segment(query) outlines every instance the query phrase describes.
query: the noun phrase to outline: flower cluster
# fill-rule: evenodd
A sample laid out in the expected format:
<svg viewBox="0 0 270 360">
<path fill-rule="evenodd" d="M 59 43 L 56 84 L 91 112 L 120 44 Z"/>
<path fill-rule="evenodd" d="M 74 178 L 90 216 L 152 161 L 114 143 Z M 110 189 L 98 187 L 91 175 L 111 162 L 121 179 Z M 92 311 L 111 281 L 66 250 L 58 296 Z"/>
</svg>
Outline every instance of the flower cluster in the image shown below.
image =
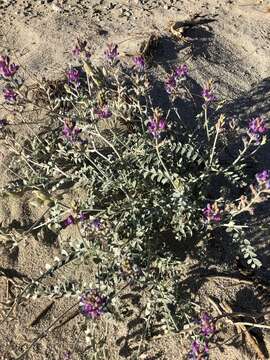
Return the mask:
<svg viewBox="0 0 270 360">
<path fill-rule="evenodd" d="M 63 222 L 63 228 L 65 228 L 71 225 L 73 225 L 78 221 L 83 222 L 88 219 L 89 219 L 89 214 L 84 212 L 80 212 L 77 218 L 77 221 L 73 215 L 69 215 Z"/>
<path fill-rule="evenodd" d="M 8 121 L 5 119 L 0 119 L 0 130 L 4 128 L 4 127 L 8 125 Z"/>
<path fill-rule="evenodd" d="M 100 108 L 96 108 L 94 112 L 99 118 L 106 119 L 112 116 L 112 113 L 109 108 L 108 105 L 104 105 L 104 106 Z"/>
<path fill-rule="evenodd" d="M 188 68 L 186 64 L 184 64 L 179 66 L 175 69 L 174 74 L 175 78 L 177 79 L 181 78 L 185 78 L 187 77 L 189 73 Z"/>
<path fill-rule="evenodd" d="M 89 218 L 89 214 L 84 212 L 80 212 L 79 217 L 79 221 L 83 222 L 84 221 L 88 219 Z"/>
<path fill-rule="evenodd" d="M 202 335 L 206 337 L 212 335 L 216 332 L 215 324 L 212 317 L 207 313 L 205 313 L 207 312 L 203 313 L 200 319 L 201 331 Z"/>
<path fill-rule="evenodd" d="M 81 297 L 79 305 L 81 313 L 86 317 L 89 318 L 94 319 L 98 319 L 105 311 L 106 306 L 108 302 L 108 299 L 104 296 L 96 289 L 91 289 L 87 291 L 81 296 Z"/>
<path fill-rule="evenodd" d="M 212 204 L 212 206 L 209 202 L 206 207 L 203 210 L 203 214 L 209 223 L 211 221 L 216 222 L 216 223 L 221 221 L 222 219 L 221 211 L 218 207 L 216 203 Z"/>
<path fill-rule="evenodd" d="M 266 134 L 268 132 L 268 128 L 266 125 L 265 120 L 261 117 L 258 117 L 250 119 L 248 129 L 249 134 L 255 139 L 258 144 L 262 138 L 262 136 Z"/>
<path fill-rule="evenodd" d="M 99 231 L 101 229 L 102 223 L 101 225 L 101 220 L 99 218 L 95 218 L 93 221 L 92 219 L 91 226 L 94 231 Z"/>
<path fill-rule="evenodd" d="M 208 104 L 217 100 L 217 98 L 215 94 L 214 93 L 213 85 L 212 81 L 209 81 L 203 88 L 202 92 L 202 96 L 206 104 Z"/>
<path fill-rule="evenodd" d="M 18 95 L 12 88 L 4 88 L 3 92 L 4 98 L 7 102 L 15 102 L 17 98 L 17 94 Z"/>
<path fill-rule="evenodd" d="M 141 71 L 143 71 L 145 68 L 145 60 L 143 56 L 136 56 L 132 58 L 134 59 L 133 60 L 136 70 Z"/>
<path fill-rule="evenodd" d="M 71 355 L 72 355 L 70 351 L 65 351 L 67 352 L 64 352 L 63 356 L 63 360 L 70 360 L 71 359 Z"/>
<path fill-rule="evenodd" d="M 179 80 L 185 80 L 188 75 L 188 68 L 186 64 L 184 64 L 179 66 L 178 66 L 165 82 L 165 88 L 167 92 L 167 93 L 171 94 L 176 87 Z"/>
<path fill-rule="evenodd" d="M 86 53 L 86 57 L 90 58 L 90 54 L 86 51 L 87 41 L 83 41 L 79 39 L 77 39 L 77 43 L 76 44 L 71 51 L 74 57 L 78 57 L 84 52 Z"/>
<path fill-rule="evenodd" d="M 69 215 L 64 221 L 64 228 L 69 227 L 67 226 L 74 225 L 75 223 L 75 217 L 74 219 L 73 215 Z"/>
<path fill-rule="evenodd" d="M 112 43 L 107 45 L 107 48 L 104 53 L 106 60 L 110 62 L 111 64 L 114 63 L 117 59 L 119 55 L 118 49 L 118 45 Z"/>
<path fill-rule="evenodd" d="M 19 65 L 10 62 L 10 58 L 7 56 L 0 56 L 0 75 L 1 75 L 6 78 L 10 78 L 13 77 L 19 68 Z"/>
<path fill-rule="evenodd" d="M 189 356 L 188 356 L 190 360 L 204 360 L 208 359 L 208 357 L 209 349 L 207 344 L 197 339 L 192 342 L 191 352 L 190 350 Z"/>
<path fill-rule="evenodd" d="M 75 69 L 72 69 L 68 70 L 66 74 L 68 79 L 68 82 L 71 83 L 75 84 L 77 86 L 81 85 L 80 84 L 80 79 L 79 81 L 80 75 L 80 74 L 79 70 Z"/>
<path fill-rule="evenodd" d="M 255 118 L 250 119 L 249 126 L 249 132 L 252 134 L 258 134 L 263 135 L 267 133 L 268 129 L 266 126 L 265 121 L 263 118 L 259 117 Z"/>
<path fill-rule="evenodd" d="M 266 189 L 270 189 L 270 171 L 268 170 L 262 170 L 261 172 L 256 174 L 256 179 L 260 185 L 264 185 Z"/>
<path fill-rule="evenodd" d="M 76 126 L 76 122 L 74 121 L 65 121 L 64 124 L 62 131 L 63 136 L 68 140 L 68 141 L 73 142 L 78 139 L 78 135 L 80 134 L 82 130 L 77 127 Z"/>
<path fill-rule="evenodd" d="M 200 327 L 199 330 L 198 338 L 193 341 L 191 350 L 189 354 L 189 358 L 193 360 L 199 360 L 208 359 L 209 348 L 208 346 L 209 338 L 216 333 L 216 329 L 215 324 L 213 318 L 206 312 L 201 315 L 199 322 Z"/>
<path fill-rule="evenodd" d="M 165 130 L 166 130 L 167 124 L 166 120 L 162 117 L 158 116 L 153 116 L 155 117 L 151 118 L 148 124 L 148 130 L 151 135 L 156 139 L 158 139 Z"/>
</svg>

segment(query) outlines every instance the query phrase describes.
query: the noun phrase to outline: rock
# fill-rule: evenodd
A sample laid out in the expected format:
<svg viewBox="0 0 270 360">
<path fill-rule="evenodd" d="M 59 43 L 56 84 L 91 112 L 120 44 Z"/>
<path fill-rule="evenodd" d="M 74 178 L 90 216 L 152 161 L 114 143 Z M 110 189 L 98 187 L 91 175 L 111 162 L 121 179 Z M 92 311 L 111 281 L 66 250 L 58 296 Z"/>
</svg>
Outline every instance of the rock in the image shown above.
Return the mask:
<svg viewBox="0 0 270 360">
<path fill-rule="evenodd" d="M 63 9 L 59 6 L 54 3 L 51 5 L 51 8 L 56 12 L 61 12 Z"/>
</svg>

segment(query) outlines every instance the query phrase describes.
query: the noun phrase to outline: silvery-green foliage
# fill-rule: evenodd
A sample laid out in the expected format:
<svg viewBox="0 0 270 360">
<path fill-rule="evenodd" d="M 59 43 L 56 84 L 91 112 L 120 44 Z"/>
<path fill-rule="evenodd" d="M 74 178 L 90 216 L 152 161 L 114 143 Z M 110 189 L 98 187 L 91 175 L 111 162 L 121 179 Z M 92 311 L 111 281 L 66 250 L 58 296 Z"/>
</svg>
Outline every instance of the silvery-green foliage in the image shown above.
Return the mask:
<svg viewBox="0 0 270 360">
<path fill-rule="evenodd" d="M 48 287 L 41 283 L 46 276 L 50 276 L 72 261 L 79 259 L 93 268 L 94 280 L 111 299 L 118 297 L 120 289 L 128 287 L 140 289 L 142 295 L 143 311 L 147 332 L 159 322 L 161 329 L 178 330 L 188 305 L 179 293 L 182 271 L 181 259 L 196 253 L 196 244 L 205 239 L 214 237 L 218 228 L 220 237 L 227 227 L 229 236 L 238 242 L 238 248 L 252 267 L 259 267 L 260 263 L 253 248 L 247 240 L 242 241 L 238 235 L 240 228 L 242 233 L 246 223 L 241 214 L 249 211 L 252 204 L 264 200 L 268 193 L 265 188 L 261 188 L 254 203 L 250 190 L 244 189 L 247 203 L 238 203 L 241 192 L 250 180 L 246 172 L 244 155 L 250 156 L 259 145 L 243 140 L 244 151 L 241 147 L 233 159 L 224 156 L 233 140 L 238 145 L 239 128 L 226 122 L 226 117 L 220 114 L 208 115 L 207 109 L 214 111 L 215 105 L 204 103 L 197 117 L 188 124 L 182 121 L 176 106 L 177 92 L 171 98 L 171 109 L 161 109 L 152 105 L 159 100 L 151 98 L 155 82 L 147 72 L 138 73 L 121 65 L 99 68 L 88 62 L 79 62 L 80 84 L 66 83 L 59 93 L 48 97 L 48 123 L 38 135 L 26 140 L 19 155 L 14 152 L 10 167 L 19 177 L 2 189 L 2 194 L 6 196 L 20 192 L 29 194 L 33 206 L 44 208 L 45 214 L 41 222 L 33 230 L 47 228 L 58 234 L 65 228 L 76 225 L 80 229 L 81 241 L 70 238 L 62 245 L 67 249 L 62 258 L 49 265 L 46 271 L 27 288 L 26 296 L 77 294 L 85 289 L 79 282 L 69 282 Z M 202 210 L 215 211 L 206 207 L 208 203 L 216 205 L 216 215 L 220 215 L 220 219 L 207 217 Z M 186 87 L 185 83 L 181 82 L 179 87 Z M 94 226 L 96 219 L 101 223 Z"/>
</svg>

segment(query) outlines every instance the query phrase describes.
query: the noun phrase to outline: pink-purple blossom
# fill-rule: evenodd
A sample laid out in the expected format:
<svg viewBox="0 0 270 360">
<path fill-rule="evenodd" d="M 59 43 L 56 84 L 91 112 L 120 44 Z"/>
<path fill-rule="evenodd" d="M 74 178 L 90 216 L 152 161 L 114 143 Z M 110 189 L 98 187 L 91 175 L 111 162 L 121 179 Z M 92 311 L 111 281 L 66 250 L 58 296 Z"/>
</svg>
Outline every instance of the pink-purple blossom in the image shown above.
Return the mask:
<svg viewBox="0 0 270 360">
<path fill-rule="evenodd" d="M 199 354 L 200 350 L 200 342 L 197 340 L 196 340 L 192 342 L 192 352 L 197 355 Z"/>
<path fill-rule="evenodd" d="M 162 117 L 155 117 L 151 118 L 148 124 L 148 130 L 151 135 L 155 138 L 159 138 L 162 133 L 166 130 L 167 124 L 166 120 Z"/>
<path fill-rule="evenodd" d="M 118 49 L 118 45 L 113 43 L 107 45 L 107 48 L 104 53 L 106 60 L 107 60 L 111 63 L 115 62 L 117 59 L 119 55 Z"/>
<path fill-rule="evenodd" d="M 71 215 L 69 215 L 64 221 L 64 226 L 65 228 L 71 225 L 74 225 L 75 223 L 75 218 Z"/>
<path fill-rule="evenodd" d="M 63 360 L 71 360 L 71 355 L 72 355 L 70 351 L 65 351 L 67 352 L 64 352 L 63 356 Z"/>
<path fill-rule="evenodd" d="M 91 226 L 93 230 L 98 231 L 100 230 L 102 223 L 101 225 L 101 220 L 99 218 L 95 218 L 91 223 Z"/>
<path fill-rule="evenodd" d="M 256 174 L 256 178 L 258 182 L 264 182 L 270 179 L 270 171 L 268 170 L 262 170 L 261 172 Z"/>
<path fill-rule="evenodd" d="M 0 75 L 4 76 L 6 78 L 13 77 L 19 68 L 19 65 L 10 62 L 10 58 L 7 56 L 0 56 Z"/>
<path fill-rule="evenodd" d="M 191 352 L 190 350 L 189 356 L 188 356 L 190 360 L 204 360 L 208 359 L 209 348 L 208 347 L 207 342 L 203 343 L 197 339 L 192 342 Z"/>
<path fill-rule="evenodd" d="M 75 45 L 73 49 L 71 51 L 73 55 L 73 56 L 78 57 L 81 53 L 82 50 L 81 49 L 78 45 Z"/>
<path fill-rule="evenodd" d="M 135 68 L 139 71 L 143 71 L 145 68 L 145 60 L 143 56 L 135 56 L 134 58 L 133 56 L 133 61 L 135 65 Z"/>
<path fill-rule="evenodd" d="M 8 102 L 15 102 L 17 98 L 17 96 L 18 94 L 11 88 L 4 88 L 3 93 L 4 99 Z"/>
<path fill-rule="evenodd" d="M 80 79 L 79 81 L 80 75 L 80 74 L 79 70 L 75 69 L 72 69 L 68 70 L 66 74 L 69 82 L 74 84 L 78 86 L 79 84 L 80 86 Z"/>
<path fill-rule="evenodd" d="M 206 103 L 210 103 L 216 101 L 217 99 L 216 94 L 215 96 L 214 91 L 211 84 L 209 84 L 203 88 L 202 92 L 202 96 L 204 99 Z"/>
<path fill-rule="evenodd" d="M 73 56 L 78 57 L 84 50 L 85 52 L 85 49 L 87 45 L 87 41 L 83 41 L 79 39 L 77 39 L 77 42 L 75 46 L 73 47 L 72 52 Z"/>
<path fill-rule="evenodd" d="M 268 129 L 266 125 L 265 120 L 261 117 L 258 117 L 250 119 L 249 126 L 249 132 L 253 135 L 263 135 L 267 133 Z"/>
<path fill-rule="evenodd" d="M 82 222 L 88 219 L 89 218 L 89 214 L 88 213 L 80 212 L 79 216 L 79 220 Z"/>
<path fill-rule="evenodd" d="M 187 77 L 189 73 L 188 68 L 189 67 L 185 64 L 184 64 L 182 65 L 181 65 L 177 67 L 176 68 L 174 72 L 175 77 L 178 78 L 183 78 Z"/>
<path fill-rule="evenodd" d="M 206 336 L 207 337 L 214 334 L 216 330 L 215 325 L 215 324 L 212 317 L 207 313 L 205 313 L 207 312 L 203 313 L 200 319 L 201 331 L 202 335 Z"/>
<path fill-rule="evenodd" d="M 94 112 L 99 118 L 106 119 L 112 116 L 112 113 L 109 108 L 108 105 L 104 105 L 103 107 L 95 109 Z"/>
<path fill-rule="evenodd" d="M 186 64 L 184 64 L 175 68 L 175 69 L 165 82 L 165 88 L 167 92 L 167 93 L 171 94 L 176 87 L 178 82 L 185 79 L 188 75 L 188 68 Z"/>
<path fill-rule="evenodd" d="M 209 202 L 206 207 L 203 210 L 203 214 L 208 221 L 219 222 L 222 220 L 222 216 L 220 210 L 217 206 L 216 204 L 211 205 Z"/>
<path fill-rule="evenodd" d="M 208 344 L 210 337 L 216 333 L 216 329 L 214 319 L 206 312 L 201 315 L 199 322 L 200 326 L 199 334 L 197 334 L 198 338 L 195 339 L 192 343 L 191 350 L 188 355 L 189 359 L 196 360 L 204 360 L 208 359 L 209 353 L 209 349 Z"/>
<path fill-rule="evenodd" d="M 64 124 L 62 131 L 63 136 L 68 140 L 72 142 L 78 139 L 78 135 L 80 134 L 82 130 L 76 126 L 76 122 L 75 121 L 69 122 L 70 121 L 65 121 Z"/>
<path fill-rule="evenodd" d="M 270 189 L 270 171 L 268 170 L 262 170 L 261 172 L 256 174 L 256 179 L 260 185 L 265 185 L 263 186 L 267 189 Z"/>
<path fill-rule="evenodd" d="M 0 130 L 3 128 L 8 125 L 8 121 L 5 119 L 0 119 Z"/>
<path fill-rule="evenodd" d="M 176 87 L 177 83 L 176 79 L 174 75 L 171 75 L 165 82 L 165 88 L 168 94 L 171 94 Z"/>
<path fill-rule="evenodd" d="M 107 303 L 108 301 L 106 297 L 100 293 L 100 291 L 96 289 L 91 289 L 87 291 L 86 291 L 81 297 L 79 305 L 81 313 L 87 318 L 96 319 L 100 318 L 101 315 L 105 312 Z"/>
</svg>

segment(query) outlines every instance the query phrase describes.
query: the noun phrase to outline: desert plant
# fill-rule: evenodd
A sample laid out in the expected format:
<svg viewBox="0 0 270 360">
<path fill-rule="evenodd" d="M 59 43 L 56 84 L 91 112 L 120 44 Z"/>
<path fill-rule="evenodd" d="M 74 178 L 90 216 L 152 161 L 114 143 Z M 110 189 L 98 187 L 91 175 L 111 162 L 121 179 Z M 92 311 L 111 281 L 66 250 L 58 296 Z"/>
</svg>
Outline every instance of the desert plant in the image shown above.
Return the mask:
<svg viewBox="0 0 270 360">
<path fill-rule="evenodd" d="M 152 106 L 159 101 L 152 96 L 156 80 L 148 69 L 143 57 L 135 57 L 132 69 L 119 61 L 118 45 L 110 44 L 105 52 L 105 62 L 101 67 L 93 64 L 85 42 L 79 41 L 73 50 L 74 65 L 66 71 L 66 79 L 55 86 L 42 80 L 34 91 L 18 75 L 18 66 L 11 63 L 8 56 L 1 57 L 0 68 L 2 80 L 6 82 L 3 107 L 20 115 L 29 108 L 39 111 L 46 118 L 32 137 L 20 138 L 7 128 L 13 124 L 4 119 L 0 122 L 6 148 L 12 154 L 9 169 L 14 179 L 1 189 L 2 197 L 27 194 L 31 205 L 42 209 L 42 215 L 28 230 L 38 236 L 57 235 L 65 228 L 77 226 L 80 236 L 68 240 L 63 246 L 63 256 L 48 267 L 41 276 L 31 282 L 17 299 L 17 305 L 22 298 L 49 295 L 81 296 L 80 309 L 90 322 L 95 321 L 105 312 L 121 311 L 118 294 L 128 287 L 140 292 L 143 299 L 146 334 L 150 337 L 158 323 L 159 331 L 179 330 L 190 308 L 184 297 L 179 292 L 184 254 L 191 256 L 199 249 L 205 249 L 210 238 L 226 236 L 231 240 L 227 246 L 237 245 L 237 254 L 241 252 L 253 269 L 262 265 L 245 235 L 249 217 L 243 215 L 252 214 L 256 205 L 266 199 L 270 191 L 270 171 L 264 170 L 251 180 L 246 167 L 247 162 L 266 141 L 267 128 L 262 117 L 251 119 L 243 134 L 236 119 L 229 119 L 222 112 L 223 102 L 217 99 L 213 83 L 209 82 L 196 97 L 188 89 L 189 70 L 185 64 L 176 67 L 164 81 L 164 88 L 170 103 L 167 109 Z M 78 257 L 97 270 L 89 283 L 69 283 L 46 287 L 41 281 Z M 183 102 L 192 102 L 199 98 L 201 105 L 196 117 L 188 123 L 184 122 L 177 101 L 180 97 Z M 228 155 L 232 146 L 241 146 L 233 155 Z"/>
</svg>

